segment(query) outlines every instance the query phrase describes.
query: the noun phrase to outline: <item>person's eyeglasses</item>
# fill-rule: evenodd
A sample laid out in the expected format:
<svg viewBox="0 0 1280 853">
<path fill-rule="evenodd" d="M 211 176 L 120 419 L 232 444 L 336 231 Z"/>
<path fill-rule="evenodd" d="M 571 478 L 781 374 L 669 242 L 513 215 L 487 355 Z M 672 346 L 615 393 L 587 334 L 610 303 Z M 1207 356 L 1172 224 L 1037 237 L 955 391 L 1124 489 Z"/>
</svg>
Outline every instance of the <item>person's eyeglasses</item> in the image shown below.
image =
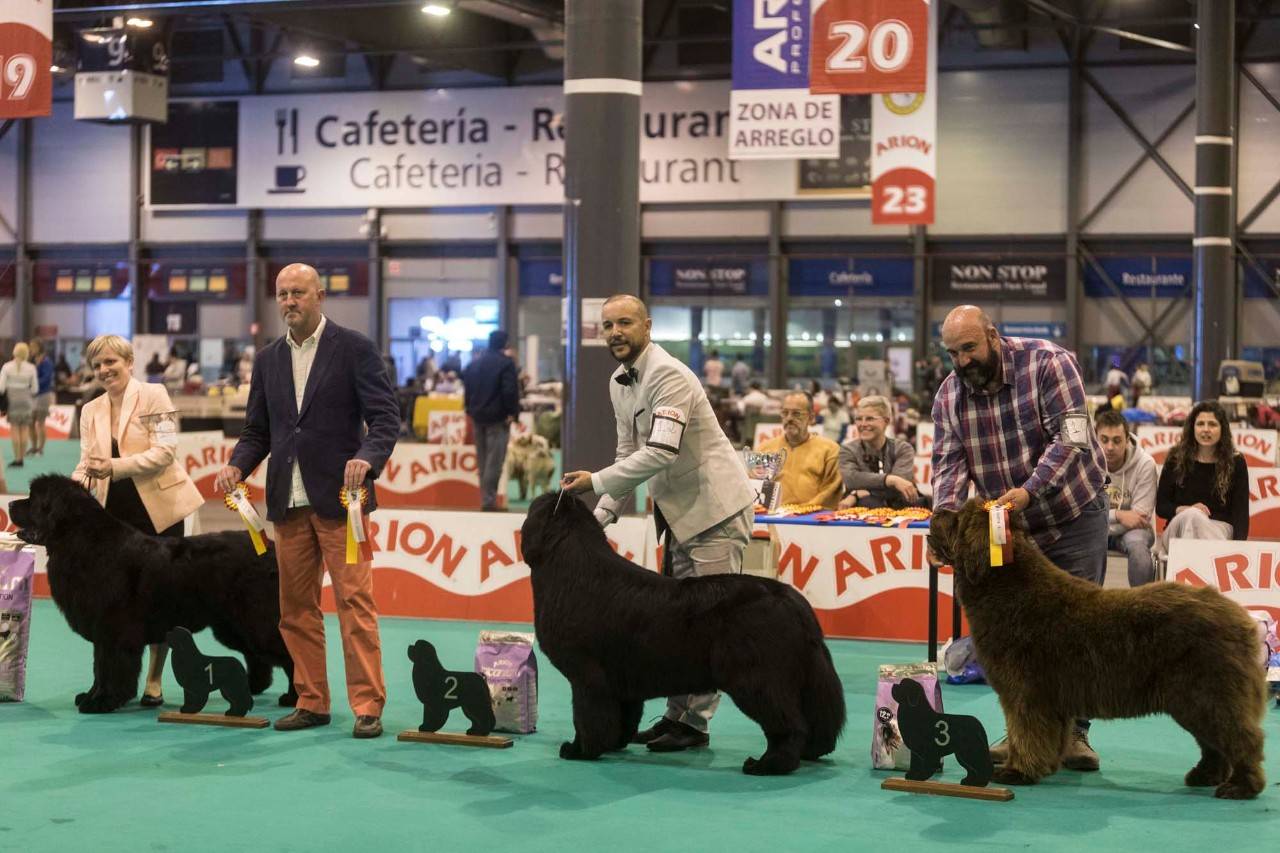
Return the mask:
<svg viewBox="0 0 1280 853">
<path fill-rule="evenodd" d="M 780 412 L 780 416 L 784 418 L 804 418 L 808 416 L 808 410 L 781 409 Z"/>
</svg>

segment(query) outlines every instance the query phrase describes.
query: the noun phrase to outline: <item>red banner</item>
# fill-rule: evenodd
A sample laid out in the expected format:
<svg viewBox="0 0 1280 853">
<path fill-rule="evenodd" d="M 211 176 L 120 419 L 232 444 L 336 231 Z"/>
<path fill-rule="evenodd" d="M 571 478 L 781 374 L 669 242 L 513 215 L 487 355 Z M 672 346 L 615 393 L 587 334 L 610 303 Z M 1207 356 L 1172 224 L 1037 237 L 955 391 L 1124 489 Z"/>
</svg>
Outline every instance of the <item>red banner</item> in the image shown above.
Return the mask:
<svg viewBox="0 0 1280 853">
<path fill-rule="evenodd" d="M 852 94 L 914 92 L 925 92 L 929 42 L 928 3 L 923 0 L 814 0 L 810 54 L 810 92 L 816 94 Z"/>
<path fill-rule="evenodd" d="M 24 118 L 50 115 L 52 92 L 52 14 L 53 0 L 5 0 L 0 6 L 0 119 Z"/>
</svg>

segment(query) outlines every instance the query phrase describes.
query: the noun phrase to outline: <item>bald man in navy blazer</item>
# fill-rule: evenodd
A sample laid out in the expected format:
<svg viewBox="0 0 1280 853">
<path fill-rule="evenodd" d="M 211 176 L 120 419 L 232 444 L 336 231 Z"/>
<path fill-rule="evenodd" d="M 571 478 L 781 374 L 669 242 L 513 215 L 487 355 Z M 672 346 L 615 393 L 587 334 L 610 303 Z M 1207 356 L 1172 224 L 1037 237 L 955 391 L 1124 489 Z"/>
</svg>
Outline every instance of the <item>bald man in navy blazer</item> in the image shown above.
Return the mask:
<svg viewBox="0 0 1280 853">
<path fill-rule="evenodd" d="M 313 267 L 294 263 L 281 271 L 276 282 L 277 303 L 288 332 L 264 348 L 255 358 L 244 427 L 228 465 L 218 474 L 217 487 L 228 491 L 267 456 L 267 518 L 275 523 L 276 551 L 280 572 L 281 634 L 293 658 L 298 702 L 294 712 L 275 722 L 278 730 L 296 730 L 330 723 L 330 693 L 326 674 L 324 626 L 320 605 L 321 584 L 326 569 L 332 581 L 342 636 L 349 702 L 356 717 L 355 738 L 379 737 L 386 696 L 370 561 L 345 562 L 347 512 L 339 502 L 343 489 L 366 488 L 366 514 L 374 508 L 374 482 L 391 454 L 399 432 L 399 409 L 384 362 L 372 340 L 327 319 L 322 312 L 325 292 Z"/>
</svg>

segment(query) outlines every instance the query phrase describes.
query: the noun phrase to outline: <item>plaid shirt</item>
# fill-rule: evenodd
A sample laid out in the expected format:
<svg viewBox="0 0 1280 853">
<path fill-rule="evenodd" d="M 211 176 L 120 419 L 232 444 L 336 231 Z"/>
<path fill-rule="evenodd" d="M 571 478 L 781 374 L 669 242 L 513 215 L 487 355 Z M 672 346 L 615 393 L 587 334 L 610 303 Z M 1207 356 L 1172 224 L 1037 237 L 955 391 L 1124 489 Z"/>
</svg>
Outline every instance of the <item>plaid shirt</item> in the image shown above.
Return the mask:
<svg viewBox="0 0 1280 853">
<path fill-rule="evenodd" d="M 935 399 L 932 412 L 935 429 L 932 481 L 934 508 L 951 510 L 961 505 L 968 495 L 968 483 L 972 480 L 980 496 L 990 500 L 1016 487 L 1026 488 L 1032 499 L 1023 515 L 1036 541 L 1045 548 L 1061 536 L 1060 527 L 1074 520 L 1102 491 L 1106 476 L 1105 458 L 1091 427 L 1085 426 L 1088 448 L 1072 446 L 1062 436 L 1063 415 L 1076 413 L 1086 415 L 1086 396 L 1075 357 L 1066 350 L 1043 340 L 1001 337 L 1002 386 L 994 392 L 976 391 L 965 385 L 954 371 L 946 377 Z"/>
</svg>

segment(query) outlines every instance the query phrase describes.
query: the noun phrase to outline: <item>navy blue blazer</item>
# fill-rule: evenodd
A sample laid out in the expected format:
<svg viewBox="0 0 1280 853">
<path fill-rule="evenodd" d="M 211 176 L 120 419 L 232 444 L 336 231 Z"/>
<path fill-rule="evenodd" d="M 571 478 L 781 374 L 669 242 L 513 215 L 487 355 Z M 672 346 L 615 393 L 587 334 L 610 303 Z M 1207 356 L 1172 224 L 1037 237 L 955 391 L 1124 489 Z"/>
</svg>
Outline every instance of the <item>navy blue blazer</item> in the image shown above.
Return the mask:
<svg viewBox="0 0 1280 853">
<path fill-rule="evenodd" d="M 356 457 L 372 465 L 364 485 L 369 491 L 368 510 L 375 508 L 373 484 L 393 451 L 399 432 L 399 407 L 381 355 L 371 340 L 328 319 L 319 341 L 300 409 L 296 402 L 290 346 L 283 336 L 265 347 L 255 358 L 244 427 L 229 462 L 247 476 L 269 454 L 266 482 L 268 520 L 282 521 L 288 509 L 294 459 L 299 460 L 303 482 L 313 509 L 321 518 L 340 519 L 346 514 L 339 501 L 346 462 Z"/>
</svg>

